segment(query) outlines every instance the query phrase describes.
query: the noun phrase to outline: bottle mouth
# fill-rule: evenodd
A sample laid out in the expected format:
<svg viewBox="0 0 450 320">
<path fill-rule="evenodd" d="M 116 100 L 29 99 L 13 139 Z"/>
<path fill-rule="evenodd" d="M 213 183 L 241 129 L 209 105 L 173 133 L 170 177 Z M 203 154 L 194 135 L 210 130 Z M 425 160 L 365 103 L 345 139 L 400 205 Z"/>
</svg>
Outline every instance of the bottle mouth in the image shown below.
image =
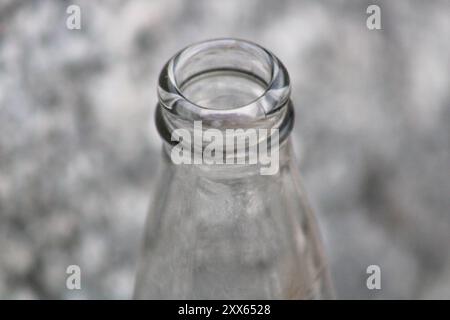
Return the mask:
<svg viewBox="0 0 450 320">
<path fill-rule="evenodd" d="M 289 98 L 290 92 L 290 83 L 288 74 L 284 66 L 272 53 L 258 45 L 245 40 L 229 39 L 215 39 L 193 44 L 180 51 L 166 63 L 159 77 L 158 95 L 161 106 L 172 114 L 186 120 L 219 121 L 241 123 L 265 119 L 285 105 Z"/>
<path fill-rule="evenodd" d="M 159 133 L 171 145 L 171 134 L 175 129 L 182 128 L 192 130 L 194 121 L 202 121 L 204 129 L 212 128 L 222 130 L 233 128 L 254 128 L 279 129 L 281 143 L 292 129 L 293 121 L 293 109 L 290 100 L 290 83 L 289 76 L 285 67 L 274 54 L 260 46 L 249 41 L 234 39 L 215 39 L 193 44 L 183 49 L 173 56 L 165 65 L 160 73 L 158 89 L 159 104 L 156 111 L 156 121 Z"/>
</svg>

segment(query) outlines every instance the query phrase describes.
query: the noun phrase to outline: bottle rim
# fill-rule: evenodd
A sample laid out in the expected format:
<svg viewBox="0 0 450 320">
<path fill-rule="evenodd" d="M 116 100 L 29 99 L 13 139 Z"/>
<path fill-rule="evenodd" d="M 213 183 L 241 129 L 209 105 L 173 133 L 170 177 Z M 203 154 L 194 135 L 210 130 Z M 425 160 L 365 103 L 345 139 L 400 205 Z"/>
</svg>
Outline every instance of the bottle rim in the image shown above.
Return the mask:
<svg viewBox="0 0 450 320">
<path fill-rule="evenodd" d="M 278 58 L 272 53 L 258 44 L 246 40 L 231 38 L 218 38 L 195 43 L 188 46 L 176 53 L 165 65 L 160 73 L 157 93 L 158 93 L 159 102 L 163 109 L 180 119 L 190 121 L 197 120 L 227 122 L 231 119 L 235 125 L 240 123 L 245 124 L 256 121 L 266 119 L 286 105 L 290 96 L 290 80 L 287 70 Z M 204 107 L 186 97 L 177 78 L 180 61 L 186 63 L 200 53 L 205 54 L 222 49 L 227 50 L 240 50 L 254 53 L 258 63 L 265 66 L 270 72 L 268 76 L 268 81 L 264 81 L 264 91 L 255 99 L 245 104 L 225 109 Z M 249 76 L 257 78 L 258 76 L 246 70 L 241 70 L 237 68 L 236 71 L 249 73 Z"/>
</svg>

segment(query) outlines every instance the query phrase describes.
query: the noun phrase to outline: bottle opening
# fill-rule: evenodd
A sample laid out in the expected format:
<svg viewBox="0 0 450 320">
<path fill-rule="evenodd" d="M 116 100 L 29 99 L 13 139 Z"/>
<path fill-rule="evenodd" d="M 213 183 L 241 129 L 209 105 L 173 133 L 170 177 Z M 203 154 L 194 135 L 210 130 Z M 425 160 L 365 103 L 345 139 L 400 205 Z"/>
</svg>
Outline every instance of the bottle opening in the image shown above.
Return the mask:
<svg viewBox="0 0 450 320">
<path fill-rule="evenodd" d="M 158 90 L 159 99 L 161 106 L 172 114 L 186 120 L 194 120 L 228 122 L 244 124 L 266 118 L 286 105 L 290 94 L 290 86 L 288 73 L 280 61 L 270 52 L 256 44 L 247 41 L 234 39 L 217 39 L 194 44 L 182 50 L 169 60 L 160 74 Z"/>
<path fill-rule="evenodd" d="M 173 72 L 176 86 L 180 89 L 180 93 L 188 100 L 194 104 L 207 109 L 235 109 L 250 104 L 262 96 L 268 88 L 271 81 L 274 69 L 274 64 L 269 53 L 259 46 L 242 41 L 230 40 L 217 40 L 203 43 L 189 47 L 178 54 L 173 62 Z"/>
<path fill-rule="evenodd" d="M 263 94 L 267 85 L 261 82 L 257 79 L 239 71 L 229 70 L 225 69 L 223 70 L 211 71 L 200 74 L 192 78 L 181 86 L 181 92 L 190 101 L 204 108 L 211 109 L 234 109 L 248 104 L 255 100 Z"/>
<path fill-rule="evenodd" d="M 171 145 L 175 145 L 173 134 L 178 129 L 184 129 L 190 132 L 192 137 L 211 134 L 208 129 L 218 129 L 221 133 L 231 129 L 244 130 L 236 132 L 246 132 L 247 129 L 268 130 L 269 134 L 256 137 L 254 145 L 269 141 L 274 130 L 278 131 L 280 143 L 288 136 L 293 124 L 293 109 L 289 99 L 290 91 L 289 76 L 284 66 L 272 53 L 258 45 L 244 40 L 228 39 L 217 39 L 194 44 L 180 51 L 167 62 L 160 75 L 158 90 L 159 103 L 156 113 L 156 123 L 161 136 Z M 210 141 L 197 142 L 203 151 Z M 195 132 L 195 123 L 201 123 L 201 133 Z M 232 156 L 229 151 L 225 156 Z M 239 138 L 244 134 L 237 134 Z"/>
</svg>

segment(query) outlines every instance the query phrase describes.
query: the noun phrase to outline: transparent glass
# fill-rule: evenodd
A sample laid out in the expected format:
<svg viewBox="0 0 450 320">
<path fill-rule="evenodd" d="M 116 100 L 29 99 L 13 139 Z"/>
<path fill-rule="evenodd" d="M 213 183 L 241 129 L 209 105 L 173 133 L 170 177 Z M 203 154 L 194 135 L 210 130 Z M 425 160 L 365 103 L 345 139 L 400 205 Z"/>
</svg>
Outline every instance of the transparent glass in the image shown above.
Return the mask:
<svg viewBox="0 0 450 320">
<path fill-rule="evenodd" d="M 166 64 L 161 73 L 158 88 L 159 102 L 156 113 L 156 124 L 164 142 L 161 175 L 146 223 L 145 237 L 135 285 L 135 298 L 142 299 L 326 299 L 333 297 L 331 285 L 315 218 L 300 186 L 300 178 L 293 155 L 289 136 L 294 120 L 293 106 L 289 98 L 290 90 L 289 79 L 286 69 L 274 55 L 258 45 L 243 40 L 219 39 L 195 44 L 179 52 Z M 274 175 L 261 175 L 261 164 L 238 163 L 230 164 L 175 164 L 170 156 L 174 143 L 170 137 L 174 129 L 181 128 L 192 131 L 194 121 L 202 120 L 204 130 L 212 128 L 222 131 L 229 128 L 262 128 L 279 130 L 279 145 L 270 144 L 271 152 L 276 148 L 279 154 L 279 170 Z M 249 147 L 239 154 L 225 153 L 224 157 L 248 157 Z"/>
</svg>

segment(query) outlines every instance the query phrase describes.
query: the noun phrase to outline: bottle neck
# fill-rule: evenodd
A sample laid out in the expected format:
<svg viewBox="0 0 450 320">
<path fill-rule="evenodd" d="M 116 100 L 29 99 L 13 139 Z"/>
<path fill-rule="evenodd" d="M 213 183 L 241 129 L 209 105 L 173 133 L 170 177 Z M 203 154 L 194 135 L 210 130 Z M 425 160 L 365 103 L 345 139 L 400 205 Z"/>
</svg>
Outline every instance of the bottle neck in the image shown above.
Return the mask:
<svg viewBox="0 0 450 320">
<path fill-rule="evenodd" d="M 219 39 L 204 42 L 185 48 L 168 61 L 160 74 L 158 92 L 159 102 L 156 112 L 156 121 L 158 130 L 166 144 L 167 152 L 173 164 L 194 165 L 199 167 L 210 166 L 213 170 L 232 167 L 249 169 L 247 165 L 259 167 L 262 175 L 276 174 L 279 164 L 280 152 L 292 128 L 294 116 L 292 104 L 289 98 L 290 92 L 289 77 L 284 66 L 272 53 L 257 45 L 246 41 L 231 39 Z"/>
<path fill-rule="evenodd" d="M 174 147 L 166 143 L 163 144 L 163 161 L 175 171 L 181 174 L 200 176 L 207 177 L 213 179 L 227 179 L 246 178 L 254 176 L 265 176 L 269 178 L 278 176 L 283 169 L 294 159 L 291 139 L 287 137 L 276 149 L 272 149 L 273 153 L 269 154 L 255 164 L 249 162 L 248 157 L 245 162 L 239 163 L 235 160 L 233 164 L 224 162 L 220 164 L 211 164 L 205 163 L 205 158 L 202 159 L 201 163 L 195 163 L 193 160 L 188 163 L 179 163 L 173 160 L 172 152 Z"/>
</svg>

